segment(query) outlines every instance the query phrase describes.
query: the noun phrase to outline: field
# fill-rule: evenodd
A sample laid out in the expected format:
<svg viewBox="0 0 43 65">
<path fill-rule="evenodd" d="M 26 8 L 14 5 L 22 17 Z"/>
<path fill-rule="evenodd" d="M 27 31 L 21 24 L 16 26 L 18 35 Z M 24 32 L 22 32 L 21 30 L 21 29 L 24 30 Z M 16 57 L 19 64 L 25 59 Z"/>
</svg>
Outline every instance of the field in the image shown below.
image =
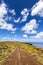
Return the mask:
<svg viewBox="0 0 43 65">
<path fill-rule="evenodd" d="M 43 48 L 38 48 L 34 46 L 32 46 L 32 44 L 25 43 L 17 42 L 0 42 L 0 65 L 2 65 L 4 61 L 6 61 L 7 58 L 11 55 L 12 55 L 13 52 L 15 52 L 16 46 L 20 49 L 21 49 L 27 52 L 38 61 L 42 64 L 43 64 Z"/>
</svg>

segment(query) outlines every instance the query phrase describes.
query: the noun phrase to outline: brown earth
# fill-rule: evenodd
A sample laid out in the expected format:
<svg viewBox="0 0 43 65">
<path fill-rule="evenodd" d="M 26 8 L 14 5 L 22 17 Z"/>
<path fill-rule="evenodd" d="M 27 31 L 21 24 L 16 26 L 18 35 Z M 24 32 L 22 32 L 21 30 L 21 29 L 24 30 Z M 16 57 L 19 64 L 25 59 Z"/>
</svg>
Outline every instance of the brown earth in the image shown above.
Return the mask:
<svg viewBox="0 0 43 65">
<path fill-rule="evenodd" d="M 4 61 L 2 65 L 43 65 L 43 64 L 42 64 L 35 59 L 27 52 L 17 47 L 19 46 L 15 45 L 16 50 L 15 51 L 12 55 L 7 58 L 5 62 Z"/>
</svg>

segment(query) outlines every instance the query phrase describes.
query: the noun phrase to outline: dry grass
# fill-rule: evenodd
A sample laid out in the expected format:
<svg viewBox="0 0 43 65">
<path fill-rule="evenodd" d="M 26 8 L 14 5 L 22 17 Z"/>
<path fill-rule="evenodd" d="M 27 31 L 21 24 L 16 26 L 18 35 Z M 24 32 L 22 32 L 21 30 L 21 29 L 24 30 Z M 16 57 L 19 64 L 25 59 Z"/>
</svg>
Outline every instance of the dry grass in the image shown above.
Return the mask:
<svg viewBox="0 0 43 65">
<path fill-rule="evenodd" d="M 1 65 L 1 64 L 7 57 L 13 53 L 15 49 L 14 48 L 14 44 L 7 42 L 1 42 L 0 45 L 0 65 Z"/>
<path fill-rule="evenodd" d="M 0 65 L 1 65 L 1 63 L 5 60 L 6 60 L 7 57 L 12 54 L 15 50 L 15 44 L 20 48 L 28 52 L 35 58 L 40 62 L 43 64 L 43 48 L 37 48 L 33 46 L 30 44 L 18 42 L 0 42 Z"/>
<path fill-rule="evenodd" d="M 27 51 L 36 59 L 43 64 L 43 48 L 38 48 L 34 46 L 33 46 L 30 44 L 25 44 L 21 43 L 23 44 L 19 43 L 18 42 L 18 47 Z"/>
</svg>

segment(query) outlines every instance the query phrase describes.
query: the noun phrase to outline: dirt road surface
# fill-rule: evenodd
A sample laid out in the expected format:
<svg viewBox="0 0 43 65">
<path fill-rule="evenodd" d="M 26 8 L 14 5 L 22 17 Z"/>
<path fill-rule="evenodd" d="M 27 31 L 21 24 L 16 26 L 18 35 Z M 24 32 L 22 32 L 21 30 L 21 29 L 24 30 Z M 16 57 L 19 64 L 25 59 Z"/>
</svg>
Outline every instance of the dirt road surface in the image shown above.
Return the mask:
<svg viewBox="0 0 43 65">
<path fill-rule="evenodd" d="M 36 60 L 27 52 L 19 48 L 17 48 L 19 47 L 15 45 L 16 50 L 15 51 L 12 55 L 7 58 L 5 62 L 4 61 L 2 65 L 43 65 L 43 64 L 40 63 Z"/>
</svg>

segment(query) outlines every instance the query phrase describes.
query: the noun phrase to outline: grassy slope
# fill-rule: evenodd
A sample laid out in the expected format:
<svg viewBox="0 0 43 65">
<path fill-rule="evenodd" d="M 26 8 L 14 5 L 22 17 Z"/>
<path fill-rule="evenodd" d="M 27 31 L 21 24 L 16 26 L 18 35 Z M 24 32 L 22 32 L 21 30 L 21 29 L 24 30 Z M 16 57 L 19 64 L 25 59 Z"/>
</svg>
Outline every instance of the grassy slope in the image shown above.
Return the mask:
<svg viewBox="0 0 43 65">
<path fill-rule="evenodd" d="M 0 43 L 0 65 L 1 65 L 2 62 L 10 55 L 15 51 L 15 46 L 14 48 L 15 44 L 20 48 L 28 52 L 32 55 L 33 55 L 34 59 L 35 58 L 42 63 L 43 63 L 43 49 L 39 48 L 37 48 L 31 45 L 32 44 L 28 44 L 24 43 L 26 44 L 19 42 L 2 42 L 4 43 Z"/>
<path fill-rule="evenodd" d="M 30 44 L 24 43 L 26 44 L 21 43 L 23 44 L 18 43 L 18 47 L 23 49 L 27 51 L 32 55 L 33 55 L 33 57 L 37 59 L 37 60 L 43 64 L 43 48 L 38 48 L 34 46 L 33 46 Z"/>
<path fill-rule="evenodd" d="M 7 42 L 1 42 L 0 45 L 0 65 L 1 65 L 2 62 L 10 55 L 14 52 L 15 48 L 14 49 L 14 44 Z"/>
</svg>

